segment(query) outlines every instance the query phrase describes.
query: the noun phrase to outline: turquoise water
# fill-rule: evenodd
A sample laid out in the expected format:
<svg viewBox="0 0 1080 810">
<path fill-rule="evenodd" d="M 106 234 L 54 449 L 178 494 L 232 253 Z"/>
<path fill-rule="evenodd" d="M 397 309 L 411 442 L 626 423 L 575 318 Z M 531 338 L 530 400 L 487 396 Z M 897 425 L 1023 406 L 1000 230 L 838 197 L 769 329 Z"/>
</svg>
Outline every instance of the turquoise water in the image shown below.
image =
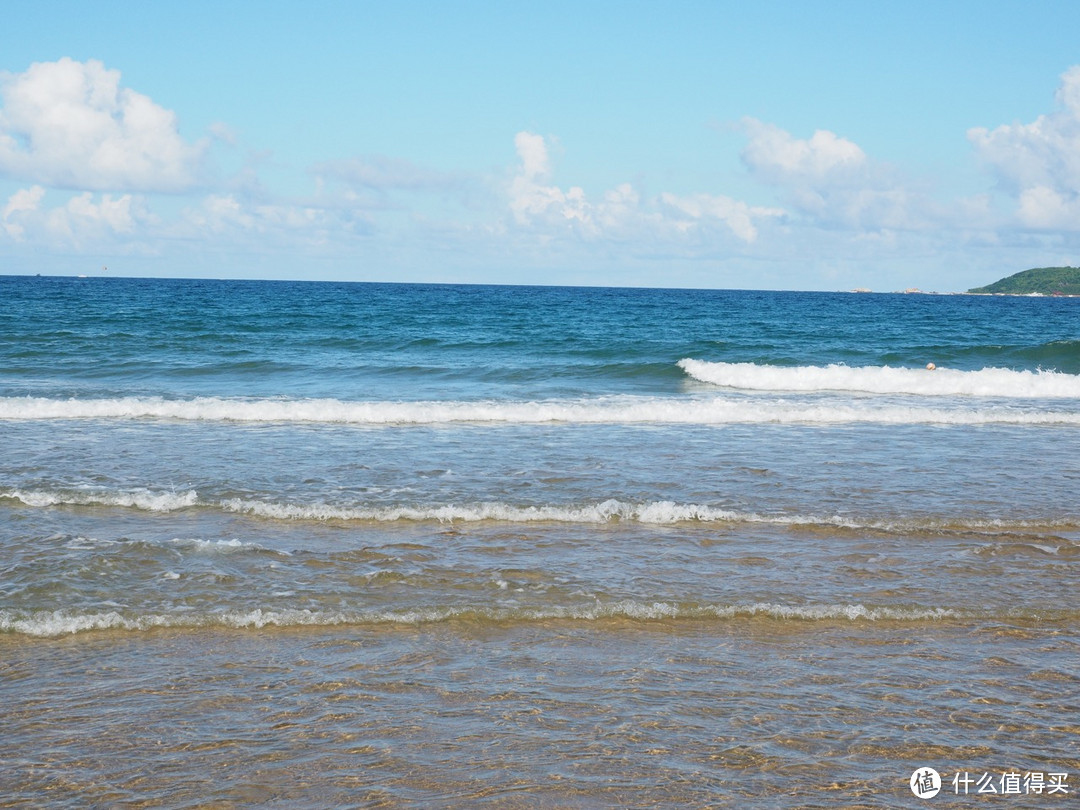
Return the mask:
<svg viewBox="0 0 1080 810">
<path fill-rule="evenodd" d="M 912 806 L 911 772 L 1075 772 L 1080 764 L 1080 610 L 1075 587 L 1080 551 L 1080 303 L 1079 299 L 569 288 L 0 277 L 0 691 L 10 711 L 0 727 L 16 755 L 6 760 L 9 803 L 104 806 Z"/>
</svg>

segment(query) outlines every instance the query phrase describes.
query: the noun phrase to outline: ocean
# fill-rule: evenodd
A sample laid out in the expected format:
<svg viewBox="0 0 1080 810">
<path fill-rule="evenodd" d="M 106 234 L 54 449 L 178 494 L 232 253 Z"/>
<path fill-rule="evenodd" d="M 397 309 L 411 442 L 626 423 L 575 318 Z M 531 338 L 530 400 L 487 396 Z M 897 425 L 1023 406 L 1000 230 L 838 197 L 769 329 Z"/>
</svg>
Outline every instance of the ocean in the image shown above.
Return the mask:
<svg viewBox="0 0 1080 810">
<path fill-rule="evenodd" d="M 1080 299 L 876 294 L 0 276 L 0 807 L 627 807 L 921 807 L 931 803 L 1073 806 L 1080 789 Z"/>
</svg>

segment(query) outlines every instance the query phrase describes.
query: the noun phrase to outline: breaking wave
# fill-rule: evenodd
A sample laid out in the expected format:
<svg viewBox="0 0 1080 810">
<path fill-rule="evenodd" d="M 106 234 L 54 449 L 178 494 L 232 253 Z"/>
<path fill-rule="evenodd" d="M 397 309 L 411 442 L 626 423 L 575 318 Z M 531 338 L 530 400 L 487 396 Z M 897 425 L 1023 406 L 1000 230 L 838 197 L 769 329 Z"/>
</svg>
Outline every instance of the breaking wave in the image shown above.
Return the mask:
<svg viewBox="0 0 1080 810">
<path fill-rule="evenodd" d="M 161 512 L 198 508 L 248 515 L 259 519 L 283 521 L 332 521 L 370 523 L 474 523 L 483 522 L 532 523 L 608 524 L 621 522 L 654 525 L 690 523 L 764 524 L 785 527 L 826 527 L 856 530 L 922 532 L 1012 532 L 1077 530 L 1080 526 L 1075 520 L 1060 519 L 1036 521 L 954 517 L 947 519 L 924 517 L 869 519 L 856 516 L 829 514 L 766 514 L 728 509 L 716 505 L 662 501 L 634 502 L 610 498 L 589 503 L 524 505 L 493 501 L 466 503 L 384 505 L 281 502 L 246 498 L 202 499 L 194 492 L 70 492 L 47 490 L 0 490 L 0 500 L 11 499 L 25 506 L 43 508 L 57 506 L 119 507 Z"/>
<path fill-rule="evenodd" d="M 446 523 L 492 521 L 519 523 L 539 522 L 588 523 L 600 524 L 621 521 L 655 524 L 665 524 L 690 521 L 703 522 L 744 522 L 758 517 L 706 505 L 682 504 L 666 501 L 635 504 L 612 499 L 579 506 L 546 505 L 522 506 L 496 502 L 416 506 L 353 507 L 325 504 L 283 504 L 253 500 L 229 499 L 219 503 L 223 509 L 269 519 L 286 520 L 327 520 L 389 522 L 405 521 Z"/>
<path fill-rule="evenodd" d="M 761 602 L 738 604 L 686 604 L 662 601 L 619 600 L 576 606 L 518 607 L 437 606 L 407 610 L 329 611 L 302 609 L 262 609 L 204 612 L 129 614 L 114 610 L 101 612 L 82 612 L 77 610 L 25 611 L 0 610 L 0 632 L 39 637 L 53 637 L 100 630 L 147 631 L 159 628 L 213 628 L 258 629 L 270 627 L 357 625 L 417 625 L 455 621 L 469 621 L 491 623 L 527 623 L 557 620 L 585 622 L 615 619 L 650 621 L 761 619 L 804 622 L 873 621 L 922 622 L 979 617 L 969 611 L 938 607 L 868 607 L 861 604 L 791 605 Z"/>
<path fill-rule="evenodd" d="M 191 507 L 199 504 L 197 492 L 193 491 L 179 492 L 155 492 L 145 489 L 119 492 L 85 491 L 24 490 L 17 489 L 0 492 L 0 499 L 8 499 L 17 501 L 27 506 L 44 507 L 69 505 L 74 506 L 110 506 L 130 508 L 155 512 L 169 512 Z"/>
<path fill-rule="evenodd" d="M 791 392 L 845 391 L 878 394 L 900 394 L 926 396 L 958 396 L 1027 398 L 1080 398 L 1080 376 L 1052 371 L 1018 371 L 1002 368 L 986 368 L 974 371 L 939 368 L 935 370 L 903 368 L 886 366 L 854 367 L 843 365 L 783 367 L 741 363 L 709 362 L 688 358 L 677 363 L 691 377 L 700 381 L 730 388 L 758 391 Z"/>
<path fill-rule="evenodd" d="M 1000 404 L 954 407 L 866 400 L 820 401 L 774 398 L 614 396 L 576 399 L 532 401 L 345 401 L 334 399 L 238 399 L 210 397 L 176 400 L 153 397 L 129 397 L 110 399 L 55 399 L 31 397 L 0 397 L 0 420 L 154 419 L 254 423 L 315 423 L 369 426 L 397 426 L 453 424 L 778 424 L 843 424 L 847 423 L 979 425 L 988 424 L 1044 425 L 1080 424 L 1080 412 Z M 878 383 L 874 373 L 843 367 L 811 368 L 809 378 L 801 376 L 802 370 L 735 364 L 692 364 L 700 361 L 681 361 L 691 375 L 718 385 L 771 392 L 840 390 L 883 393 L 972 394 L 1016 397 L 1080 397 L 1080 379 L 1064 375 L 1032 376 L 1032 385 L 996 388 L 964 377 L 950 388 L 947 371 L 932 372 L 882 368 Z M 945 378 L 945 383 L 927 383 L 922 391 L 911 380 L 920 375 Z M 739 369 L 739 374 L 727 375 L 722 368 Z M 1006 375 L 1030 374 L 1004 371 Z M 985 372 L 953 372 L 961 375 Z"/>
</svg>

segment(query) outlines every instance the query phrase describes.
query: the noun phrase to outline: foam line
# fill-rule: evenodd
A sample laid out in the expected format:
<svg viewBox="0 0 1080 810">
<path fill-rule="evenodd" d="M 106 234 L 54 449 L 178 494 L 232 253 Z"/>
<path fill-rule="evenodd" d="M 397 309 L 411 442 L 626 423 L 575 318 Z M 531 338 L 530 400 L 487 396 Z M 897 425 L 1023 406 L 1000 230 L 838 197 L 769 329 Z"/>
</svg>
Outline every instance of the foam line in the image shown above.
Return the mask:
<svg viewBox="0 0 1080 810">
<path fill-rule="evenodd" d="M 253 423 L 315 423 L 378 426 L 461 424 L 707 424 L 843 424 L 847 423 L 980 425 L 985 424 L 1045 425 L 1050 424 L 1080 424 L 1080 412 L 1017 407 L 1001 404 L 949 407 L 856 400 L 802 402 L 790 398 L 762 399 L 735 399 L 728 397 L 645 397 L 641 396 L 537 401 L 495 401 L 351 402 L 332 399 L 257 399 L 197 398 L 179 401 L 153 398 L 86 399 L 0 398 L 0 420 L 156 419 Z M 769 391 L 798 383 L 798 374 L 775 377 L 773 369 L 766 375 L 752 374 L 743 385 L 755 384 Z M 839 385 L 845 375 L 825 375 Z M 933 394 L 959 393 L 938 387 Z"/>
<path fill-rule="evenodd" d="M 526 623 L 555 620 L 587 622 L 608 619 L 627 619 L 641 621 L 704 620 L 727 620 L 753 618 L 800 622 L 869 621 L 927 622 L 978 617 L 966 612 L 943 607 L 868 607 L 858 604 L 790 605 L 762 602 L 735 604 L 683 604 L 672 602 L 628 599 L 576 606 L 496 607 L 453 605 L 404 610 L 358 611 L 326 611 L 306 609 L 272 609 L 230 610 L 202 613 L 122 613 L 118 611 L 86 612 L 78 610 L 26 611 L 0 610 L 0 632 L 47 638 L 101 630 L 148 631 L 157 628 L 185 628 L 208 627 L 243 629 L 259 629 L 272 626 L 281 627 L 352 625 L 419 625 L 457 620 L 508 623 Z"/>
<path fill-rule="evenodd" d="M 474 522 L 604 524 L 620 522 L 654 525 L 685 523 L 740 523 L 795 527 L 816 526 L 875 531 L 934 531 L 1019 532 L 1068 531 L 1078 528 L 1075 520 L 1032 521 L 958 517 L 945 520 L 925 516 L 871 520 L 850 516 L 823 514 L 765 514 L 727 509 L 715 505 L 661 501 L 634 502 L 610 498 L 582 504 L 521 505 L 496 501 L 480 502 L 388 505 L 278 502 L 266 500 L 233 498 L 221 499 L 199 498 L 195 491 L 177 493 L 142 490 L 134 492 L 94 492 L 46 490 L 0 490 L 0 500 L 8 499 L 27 507 L 44 508 L 63 506 L 114 507 L 164 512 L 195 508 L 243 514 L 262 519 L 285 521 L 348 521 L 382 523 L 415 522 L 466 523 Z M 239 541 L 229 541 L 226 546 L 236 546 Z M 199 541 L 175 540 L 179 544 Z"/>
</svg>

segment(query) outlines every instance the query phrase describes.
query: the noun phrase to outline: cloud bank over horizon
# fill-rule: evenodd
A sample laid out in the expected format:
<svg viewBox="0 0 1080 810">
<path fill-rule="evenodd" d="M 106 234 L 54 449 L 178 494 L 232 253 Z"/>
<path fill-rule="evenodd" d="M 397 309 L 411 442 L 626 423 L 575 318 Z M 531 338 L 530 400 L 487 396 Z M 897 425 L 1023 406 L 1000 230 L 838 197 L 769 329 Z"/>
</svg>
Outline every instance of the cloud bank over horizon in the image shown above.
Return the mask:
<svg viewBox="0 0 1080 810">
<path fill-rule="evenodd" d="M 603 281 L 586 268 L 636 268 L 621 279 L 695 283 L 714 277 L 720 286 L 793 286 L 827 288 L 859 278 L 835 268 L 869 261 L 888 266 L 910 256 L 950 255 L 963 249 L 1045 246 L 1074 255 L 1080 240 L 1080 64 L 1061 74 L 1055 108 L 1030 122 L 967 129 L 972 162 L 984 170 L 985 190 L 960 196 L 937 187 L 929 169 L 923 177 L 872 154 L 841 132 L 818 128 L 805 137 L 749 115 L 731 126 L 745 142 L 737 158 L 743 174 L 727 187 L 713 166 L 700 166 L 700 187 L 664 186 L 664 178 L 633 165 L 616 166 L 625 178 L 604 189 L 563 178 L 560 155 L 574 146 L 527 128 L 506 132 L 507 156 L 500 164 L 470 167 L 427 165 L 407 154 L 345 153 L 297 167 L 288 183 L 272 161 L 250 159 L 264 147 L 236 135 L 224 109 L 222 119 L 194 139 L 181 133 L 182 115 L 124 83 L 121 71 L 98 60 L 63 58 L 0 77 L 0 247 L 9 256 L 140 257 L 174 269 L 192 255 L 230 257 L 239 273 L 288 274 L 308 259 L 365 269 L 371 279 L 431 280 L 434 271 L 416 269 L 425 262 L 450 261 L 454 280 L 483 280 L 502 267 L 503 281 Z M 716 272 L 724 267 L 781 269 L 740 279 Z M 34 269 L 25 262 L 4 270 Z"/>
</svg>

